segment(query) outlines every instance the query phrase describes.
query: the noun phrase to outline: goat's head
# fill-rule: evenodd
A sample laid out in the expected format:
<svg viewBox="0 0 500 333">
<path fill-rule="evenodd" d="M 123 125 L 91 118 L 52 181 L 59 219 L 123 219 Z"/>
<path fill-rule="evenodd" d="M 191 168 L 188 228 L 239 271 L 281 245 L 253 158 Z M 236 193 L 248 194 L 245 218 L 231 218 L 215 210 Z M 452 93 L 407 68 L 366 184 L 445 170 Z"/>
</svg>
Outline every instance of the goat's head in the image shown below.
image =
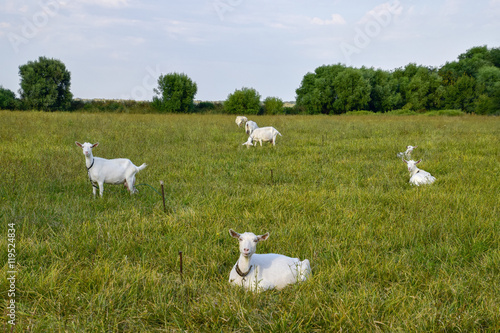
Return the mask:
<svg viewBox="0 0 500 333">
<path fill-rule="evenodd" d="M 257 242 L 266 240 L 269 236 L 269 232 L 263 235 L 256 235 L 252 233 L 247 232 L 240 234 L 231 229 L 230 228 L 229 232 L 232 237 L 239 239 L 239 249 L 241 254 L 246 257 L 251 257 L 256 251 Z"/>
<path fill-rule="evenodd" d="M 75 142 L 76 145 L 83 149 L 83 152 L 86 157 L 90 156 L 92 153 L 92 148 L 97 147 L 99 143 L 98 142 L 94 144 L 93 144 L 86 142 L 82 144 L 78 142 Z"/>
<path fill-rule="evenodd" d="M 411 172 L 415 169 L 417 164 L 421 162 L 421 160 L 416 161 L 412 160 L 410 160 L 408 161 L 403 158 L 402 160 L 407 164 L 408 170 L 410 172 Z"/>
<path fill-rule="evenodd" d="M 413 146 L 409 145 L 405 148 L 407 148 L 406 151 L 406 153 L 410 153 L 419 146 Z"/>
<path fill-rule="evenodd" d="M 247 141 L 241 145 L 246 145 L 247 147 L 248 148 L 253 145 L 253 141 L 252 137 L 249 137 Z"/>
</svg>

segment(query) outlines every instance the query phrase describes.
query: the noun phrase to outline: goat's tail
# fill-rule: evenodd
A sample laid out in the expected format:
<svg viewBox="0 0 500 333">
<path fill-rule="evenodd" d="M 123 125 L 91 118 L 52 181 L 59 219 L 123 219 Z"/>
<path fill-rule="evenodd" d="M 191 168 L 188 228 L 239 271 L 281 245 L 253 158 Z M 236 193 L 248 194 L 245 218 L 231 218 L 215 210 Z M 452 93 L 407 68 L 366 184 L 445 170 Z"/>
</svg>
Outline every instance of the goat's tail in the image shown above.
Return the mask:
<svg viewBox="0 0 500 333">
<path fill-rule="evenodd" d="M 144 162 L 141 166 L 137 167 L 135 168 L 137 168 L 137 172 L 141 171 L 142 170 L 147 167 L 147 164 L 145 163 Z"/>
<path fill-rule="evenodd" d="M 277 131 L 276 130 L 277 134 L 279 134 L 281 136 L 283 135 L 279 132 Z"/>
</svg>

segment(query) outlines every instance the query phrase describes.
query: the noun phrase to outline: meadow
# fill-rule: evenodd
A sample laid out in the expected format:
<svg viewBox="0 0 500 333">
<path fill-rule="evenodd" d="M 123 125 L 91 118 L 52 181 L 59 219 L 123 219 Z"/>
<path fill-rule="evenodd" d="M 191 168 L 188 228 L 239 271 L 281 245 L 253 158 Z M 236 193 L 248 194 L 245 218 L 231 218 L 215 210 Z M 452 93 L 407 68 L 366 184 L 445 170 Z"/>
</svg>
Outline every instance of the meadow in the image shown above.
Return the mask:
<svg viewBox="0 0 500 333">
<path fill-rule="evenodd" d="M 23 112 L 0 112 L 0 234 L 2 331 L 11 332 L 8 314 L 8 250 L 9 238 L 15 240 L 15 332 L 500 332 L 500 117 L 465 116 L 252 116 L 259 125 L 272 125 L 282 133 L 275 147 L 268 145 L 245 148 L 246 135 L 228 115 L 149 115 Z M 279 290 L 254 294 L 229 285 L 228 276 L 239 255 L 237 241 L 229 236 L 228 229 L 259 234 L 270 232 L 270 238 L 257 246 L 260 253 L 272 252 L 310 260 L 313 274 L 308 281 Z M 93 155 L 107 158 L 128 157 L 137 165 L 147 163 L 149 167 L 137 174 L 138 193 L 131 197 L 122 186 L 105 185 L 103 198 L 93 198 L 82 151 L 74 142 L 100 142 Z M 408 145 L 418 145 L 412 156 L 423 161 L 419 166 L 438 178 L 434 185 L 411 187 L 405 164 L 395 156 Z M 166 213 L 159 193 L 161 181 L 165 183 Z M 15 228 L 15 237 L 8 237 L 9 224 Z M 183 252 L 183 270 L 181 275 L 179 251 Z"/>
</svg>

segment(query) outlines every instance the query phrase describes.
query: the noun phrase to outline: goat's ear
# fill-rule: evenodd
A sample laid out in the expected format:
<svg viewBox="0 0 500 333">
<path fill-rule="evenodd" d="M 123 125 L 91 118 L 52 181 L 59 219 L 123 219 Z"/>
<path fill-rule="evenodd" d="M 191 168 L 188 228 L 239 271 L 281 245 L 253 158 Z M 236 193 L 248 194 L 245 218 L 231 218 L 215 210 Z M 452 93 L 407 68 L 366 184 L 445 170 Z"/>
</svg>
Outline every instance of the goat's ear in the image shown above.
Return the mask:
<svg viewBox="0 0 500 333">
<path fill-rule="evenodd" d="M 407 161 L 403 158 L 402 157 L 402 161 L 406 163 L 407 164 L 409 162 Z"/>
<path fill-rule="evenodd" d="M 229 229 L 229 231 L 230 235 L 234 238 L 239 238 L 240 236 L 240 234 L 231 229 Z"/>
<path fill-rule="evenodd" d="M 420 160 L 422 159 L 418 160 L 415 164 L 417 164 L 421 162 L 423 160 Z"/>
<path fill-rule="evenodd" d="M 267 239 L 269 236 L 269 232 L 265 233 L 267 234 L 257 236 L 257 238 L 260 240 L 258 241 L 263 241 L 267 240 Z"/>
<path fill-rule="evenodd" d="M 98 146 L 99 144 L 99 142 L 97 142 L 90 147 L 93 148 L 94 148 Z"/>
<path fill-rule="evenodd" d="M 75 144 L 80 147 L 82 148 L 82 144 L 77 141 L 75 141 Z"/>
</svg>

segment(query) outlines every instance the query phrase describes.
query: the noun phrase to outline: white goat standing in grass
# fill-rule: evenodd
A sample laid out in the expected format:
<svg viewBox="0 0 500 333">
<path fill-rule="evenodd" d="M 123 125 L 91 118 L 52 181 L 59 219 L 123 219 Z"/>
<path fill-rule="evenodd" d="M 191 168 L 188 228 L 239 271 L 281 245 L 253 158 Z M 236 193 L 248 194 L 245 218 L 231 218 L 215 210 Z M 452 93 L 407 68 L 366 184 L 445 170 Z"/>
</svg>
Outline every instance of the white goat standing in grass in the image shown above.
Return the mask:
<svg viewBox="0 0 500 333">
<path fill-rule="evenodd" d="M 229 281 L 232 284 L 244 287 L 246 289 L 258 292 L 274 288 L 281 289 L 290 284 L 306 280 L 311 272 L 310 264 L 308 259 L 301 261 L 297 258 L 291 258 L 283 255 L 271 253 L 269 254 L 256 254 L 256 247 L 258 242 L 266 240 L 269 236 L 269 232 L 263 235 L 258 235 L 248 232 L 240 234 L 231 229 L 228 231 L 232 237 L 239 239 L 239 245 L 240 257 L 230 272 Z"/>
<path fill-rule="evenodd" d="M 407 148 L 405 152 L 399 152 L 397 155 L 397 157 L 402 158 L 404 157 L 409 160 L 411 159 L 411 154 L 414 149 L 418 147 L 419 146 L 413 146 L 409 145 L 405 148 Z"/>
<path fill-rule="evenodd" d="M 247 121 L 247 117 L 243 116 L 237 116 L 235 122 L 238 126 L 239 128 L 241 124 Z"/>
<path fill-rule="evenodd" d="M 243 143 L 243 145 L 246 145 L 248 149 L 253 143 L 254 146 L 258 142 L 260 142 L 261 147 L 262 146 L 262 142 L 271 142 L 274 147 L 275 144 L 277 135 L 283 136 L 273 127 L 260 127 L 253 130 L 248 139 L 247 142 Z"/>
<path fill-rule="evenodd" d="M 77 146 L 81 147 L 85 156 L 87 169 L 89 178 L 93 186 L 93 195 L 96 196 L 97 186 L 94 184 L 97 183 L 99 188 L 99 193 L 102 198 L 103 194 L 103 183 L 114 184 L 124 184 L 130 192 L 130 195 L 138 191 L 134 188 L 136 174 L 147 166 L 145 163 L 138 167 L 133 164 L 129 159 L 122 158 L 114 159 L 107 159 L 93 156 L 92 151 L 99 143 L 92 144 L 87 142 L 83 143 L 75 142 Z"/>
<path fill-rule="evenodd" d="M 245 127 L 246 134 L 249 135 L 256 129 L 259 128 L 259 127 L 256 122 L 250 120 L 246 122 Z"/>
<path fill-rule="evenodd" d="M 421 160 L 416 161 L 412 160 L 406 161 L 408 160 L 403 159 L 403 161 L 407 164 L 408 170 L 410 174 L 410 181 L 409 179 L 410 184 L 416 185 L 417 186 L 425 184 L 431 184 L 437 179 L 428 172 L 420 169 L 415 165 L 421 162 Z"/>
</svg>

